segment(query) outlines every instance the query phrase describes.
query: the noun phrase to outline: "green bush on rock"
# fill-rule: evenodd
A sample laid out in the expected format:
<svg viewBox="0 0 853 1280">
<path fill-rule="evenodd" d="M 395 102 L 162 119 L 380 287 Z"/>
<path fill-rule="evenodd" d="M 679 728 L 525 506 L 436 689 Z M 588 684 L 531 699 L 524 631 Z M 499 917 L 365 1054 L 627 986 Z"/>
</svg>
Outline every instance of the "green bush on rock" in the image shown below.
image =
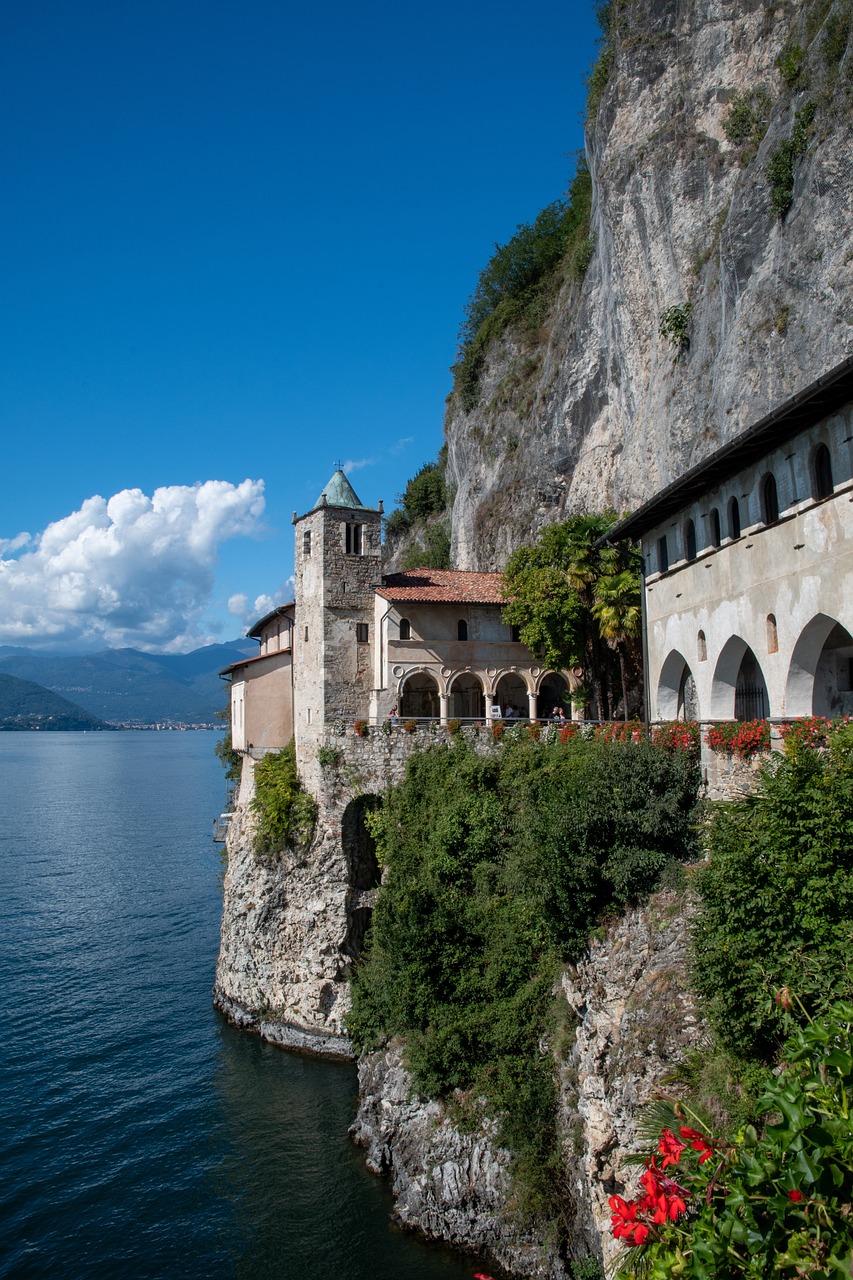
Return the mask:
<svg viewBox="0 0 853 1280">
<path fill-rule="evenodd" d="M 255 852 L 260 857 L 270 856 L 286 848 L 305 843 L 311 836 L 317 816 L 317 803 L 309 793 L 303 791 L 297 773 L 294 742 L 281 751 L 268 753 L 255 765 L 255 795 L 252 801 L 252 811 L 256 821 Z"/>
<path fill-rule="evenodd" d="M 403 783 L 389 792 L 370 822 L 386 872 L 374 914 L 366 957 L 354 976 L 350 1032 L 359 1051 L 380 1044 L 386 1036 L 405 1035 L 408 1061 L 417 1086 L 430 1096 L 455 1097 L 458 1106 L 483 1095 L 500 1121 L 501 1140 L 513 1150 L 520 1205 L 529 1214 L 557 1216 L 559 1196 L 553 1069 L 547 1046 L 553 984 L 560 965 L 578 956 L 599 916 L 653 890 L 667 865 L 691 855 L 698 770 L 689 752 L 669 752 L 645 742 L 608 743 L 578 739 L 547 744 L 526 740 L 505 744 L 499 759 L 481 757 L 461 739 L 411 757 Z"/>
</svg>

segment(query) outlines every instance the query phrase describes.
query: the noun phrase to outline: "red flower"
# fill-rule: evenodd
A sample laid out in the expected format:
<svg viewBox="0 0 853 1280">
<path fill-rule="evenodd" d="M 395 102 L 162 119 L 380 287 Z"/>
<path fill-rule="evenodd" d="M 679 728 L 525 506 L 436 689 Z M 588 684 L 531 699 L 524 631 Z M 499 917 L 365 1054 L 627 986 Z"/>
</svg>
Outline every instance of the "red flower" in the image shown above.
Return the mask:
<svg viewBox="0 0 853 1280">
<path fill-rule="evenodd" d="M 635 1202 L 626 1202 L 621 1196 L 613 1196 L 608 1200 L 612 1212 L 611 1218 L 613 1233 L 616 1239 L 625 1238 L 633 1235 L 638 1225 L 636 1221 L 638 1206 Z"/>
<path fill-rule="evenodd" d="M 713 1147 L 703 1135 L 692 1129 L 682 1126 L 680 1129 L 680 1134 L 693 1149 L 700 1153 L 699 1163 L 702 1164 L 713 1155 Z"/>
<path fill-rule="evenodd" d="M 801 1202 L 804 1198 L 803 1192 L 796 1189 L 792 1189 L 787 1192 L 789 1200 L 795 1203 Z"/>
<path fill-rule="evenodd" d="M 686 1144 L 678 1141 L 671 1129 L 665 1128 L 662 1133 L 658 1146 L 658 1152 L 664 1157 L 661 1166 L 662 1171 L 670 1164 L 677 1164 Z"/>
</svg>

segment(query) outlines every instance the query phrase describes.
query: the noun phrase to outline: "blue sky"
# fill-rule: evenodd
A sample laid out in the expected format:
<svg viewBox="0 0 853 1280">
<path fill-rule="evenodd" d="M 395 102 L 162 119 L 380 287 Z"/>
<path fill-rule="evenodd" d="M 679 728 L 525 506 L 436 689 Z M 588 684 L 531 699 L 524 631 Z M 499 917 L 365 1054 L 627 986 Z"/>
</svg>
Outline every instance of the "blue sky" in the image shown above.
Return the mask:
<svg viewBox="0 0 853 1280">
<path fill-rule="evenodd" d="M 5 485 L 0 526 L 0 643 L 85 649 L 120 644 L 179 649 L 240 634 L 256 603 L 285 598 L 292 565 L 291 512 L 310 508 L 338 461 L 352 463 L 349 477 L 364 502 L 390 507 L 410 476 L 441 447 L 444 405 L 462 310 L 493 247 L 565 191 L 582 138 L 583 80 L 594 57 L 597 32 L 592 5 L 466 0 L 420 7 L 374 3 L 305 7 L 269 0 L 109 0 L 34 0 L 5 9 L 0 83 L 3 283 L 0 384 Z"/>
</svg>

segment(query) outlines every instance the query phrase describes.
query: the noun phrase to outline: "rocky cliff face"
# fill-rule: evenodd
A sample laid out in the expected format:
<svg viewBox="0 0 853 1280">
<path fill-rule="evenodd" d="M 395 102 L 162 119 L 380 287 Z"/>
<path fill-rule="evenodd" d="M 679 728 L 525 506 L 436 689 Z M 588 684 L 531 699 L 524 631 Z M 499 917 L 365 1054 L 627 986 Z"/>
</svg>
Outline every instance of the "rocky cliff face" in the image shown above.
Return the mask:
<svg viewBox="0 0 853 1280">
<path fill-rule="evenodd" d="M 575 1018 L 574 1033 L 556 1051 L 560 1084 L 560 1119 L 567 1173 L 566 1194 L 570 1241 L 563 1257 L 534 1233 L 521 1231 L 513 1217 L 508 1153 L 496 1146 L 494 1125 L 486 1120 L 475 1133 L 459 1132 L 440 1104 L 417 1097 L 398 1045 L 363 1059 L 359 1067 L 360 1103 L 352 1134 L 366 1148 L 369 1167 L 390 1177 L 400 1223 L 461 1247 L 483 1252 L 515 1275 L 566 1280 L 570 1261 L 592 1254 L 607 1265 L 618 1251 L 610 1231 L 609 1195 L 630 1192 L 637 1170 L 625 1162 L 634 1148 L 638 1110 L 653 1094 L 657 1083 L 702 1040 L 703 1027 L 686 982 L 688 905 L 681 896 L 659 892 L 646 907 L 636 909 L 609 927 L 574 971 L 563 975 L 561 989 Z"/>
<path fill-rule="evenodd" d="M 326 821 L 320 823 L 310 847 L 300 851 L 286 850 L 270 858 L 259 859 L 253 851 L 252 797 L 254 793 L 253 760 L 245 759 L 238 802 L 229 826 L 221 935 L 214 991 L 214 1004 L 237 1025 L 258 1031 L 263 1037 L 284 1046 L 350 1058 L 353 1053 L 342 1022 L 350 1001 L 345 956 L 349 878 L 339 833 Z"/>
<path fill-rule="evenodd" d="M 745 0 L 614 0 L 611 73 L 586 142 L 593 183 L 593 256 L 582 284 L 567 281 L 536 339 L 509 333 L 491 349 L 481 381 L 480 403 L 466 414 L 453 396 L 447 416 L 448 480 L 455 490 L 452 556 L 460 569 L 500 569 L 511 551 L 544 525 L 580 509 L 632 508 L 853 351 L 853 117 L 849 17 L 840 0 L 767 3 Z M 793 202 L 784 220 L 774 214 L 766 167 L 794 128 L 796 112 L 812 103 L 806 150 L 795 160 Z M 663 311 L 690 304 L 689 346 L 682 349 L 658 332 Z M 740 105 L 755 118 L 749 139 L 731 142 L 731 112 Z M 803 50 L 799 75 L 790 83 L 799 54 L 785 64 L 787 81 L 775 64 L 780 51 L 792 42 Z"/>
</svg>

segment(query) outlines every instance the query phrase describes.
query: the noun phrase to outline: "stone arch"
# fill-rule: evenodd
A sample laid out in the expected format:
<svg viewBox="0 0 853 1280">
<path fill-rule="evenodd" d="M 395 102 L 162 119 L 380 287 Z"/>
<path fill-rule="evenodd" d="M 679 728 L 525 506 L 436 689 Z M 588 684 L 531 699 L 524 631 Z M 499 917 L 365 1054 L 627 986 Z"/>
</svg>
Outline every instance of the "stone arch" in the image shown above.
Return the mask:
<svg viewBox="0 0 853 1280">
<path fill-rule="evenodd" d="M 562 708 L 567 718 L 572 717 L 571 689 L 570 682 L 563 673 L 554 671 L 545 671 L 540 679 L 538 689 L 538 710 L 541 718 L 546 719 L 551 716 L 555 707 Z"/>
<path fill-rule="evenodd" d="M 731 719 L 748 720 L 764 718 L 769 715 L 769 702 L 766 683 L 761 665 L 751 647 L 739 636 L 731 636 L 723 647 L 717 661 L 712 684 L 710 714 L 713 719 Z"/>
<path fill-rule="evenodd" d="M 453 677 L 448 689 L 449 698 L 448 712 L 451 719 L 485 719 L 485 693 L 483 683 L 478 675 L 472 672 L 463 672 Z"/>
<path fill-rule="evenodd" d="M 698 720 L 700 716 L 695 680 L 691 669 L 683 655 L 677 650 L 671 650 L 662 667 L 658 681 L 657 700 L 657 714 L 659 718 L 670 720 Z"/>
<path fill-rule="evenodd" d="M 794 647 L 786 683 L 785 714 L 795 716 L 850 714 L 853 697 L 851 690 L 851 661 L 853 657 L 853 638 L 848 630 L 834 618 L 824 614 L 817 614 L 803 629 Z"/>
<path fill-rule="evenodd" d="M 401 679 L 397 702 L 400 717 L 404 719 L 423 719 L 438 718 L 440 713 L 440 689 L 438 681 L 435 676 L 425 670 L 418 670 L 408 673 Z"/>
<path fill-rule="evenodd" d="M 529 691 L 527 682 L 519 672 L 505 672 L 496 680 L 494 688 L 494 702 L 500 705 L 503 715 L 506 716 L 509 709 L 513 708 L 513 714 L 523 717 L 527 717 L 529 710 L 528 695 Z"/>
<path fill-rule="evenodd" d="M 375 841 L 366 824 L 366 815 L 381 804 L 380 796 L 366 794 L 354 798 L 344 809 L 341 826 L 341 843 L 347 866 L 348 898 L 346 935 L 341 947 L 342 952 L 353 960 L 358 959 L 363 949 L 365 937 L 372 915 L 372 897 L 365 901 L 365 895 L 378 887 L 381 881 L 381 869 L 378 862 Z"/>
</svg>

